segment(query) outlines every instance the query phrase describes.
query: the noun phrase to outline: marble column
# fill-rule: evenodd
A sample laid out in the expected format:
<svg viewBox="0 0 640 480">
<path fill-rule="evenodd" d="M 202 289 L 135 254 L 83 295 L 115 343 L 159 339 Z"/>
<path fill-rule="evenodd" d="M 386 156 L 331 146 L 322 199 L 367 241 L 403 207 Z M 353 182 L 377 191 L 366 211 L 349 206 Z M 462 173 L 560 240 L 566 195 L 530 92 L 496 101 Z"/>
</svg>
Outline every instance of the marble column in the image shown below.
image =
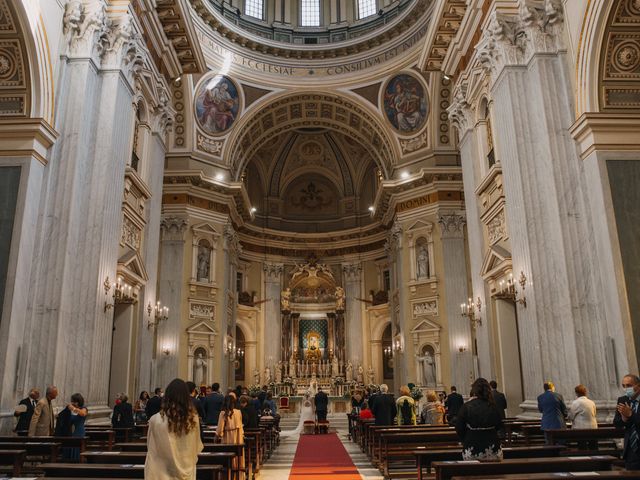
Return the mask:
<svg viewBox="0 0 640 480">
<path fill-rule="evenodd" d="M 221 387 L 225 388 L 235 386 L 234 369 L 234 362 L 235 352 L 229 353 L 224 351 L 225 342 L 228 348 L 230 342 L 235 348 L 235 340 L 237 305 L 236 278 L 238 270 L 239 255 L 242 251 L 238 236 L 231 223 L 226 223 L 223 231 L 224 243 L 224 263 L 223 267 L 224 271 L 224 308 L 220 320 L 220 329 L 222 333 L 222 345 L 220 346 L 218 358 L 220 359 L 221 370 Z"/>
<path fill-rule="evenodd" d="M 469 266 L 471 282 L 471 291 L 469 295 L 475 303 L 479 297 L 483 307 L 481 312 L 482 324 L 476 327 L 475 336 L 477 342 L 478 374 L 489 379 L 494 378 L 493 364 L 492 360 L 493 352 L 490 335 L 491 331 L 491 309 L 487 307 L 491 298 L 486 293 L 487 286 L 481 275 L 482 266 L 486 250 L 484 244 L 484 227 L 480 219 L 480 209 L 476 189 L 483 177 L 483 172 L 480 166 L 486 162 L 479 160 L 478 144 L 475 131 L 465 127 L 471 126 L 468 122 L 461 126 L 459 146 L 462 167 L 464 187 L 467 236 L 469 255 Z M 471 112 L 467 113 L 471 118 Z"/>
<path fill-rule="evenodd" d="M 467 221 L 463 212 L 449 211 L 441 211 L 438 215 L 441 234 L 443 269 L 444 278 L 445 304 L 449 341 L 449 349 L 451 353 L 451 373 L 452 385 L 456 385 L 458 392 L 465 395 L 469 393 L 469 388 L 474 379 L 472 333 L 469 319 L 460 314 L 460 305 L 467 302 L 469 297 L 467 281 L 468 277 L 465 252 L 464 226 Z"/>
<path fill-rule="evenodd" d="M 363 344 L 362 303 L 355 299 L 363 297 L 362 290 L 362 265 L 359 263 L 349 263 L 342 266 L 345 294 L 345 310 L 346 357 L 345 362 L 350 359 L 355 368 L 358 364 L 362 364 L 365 359 L 363 357 Z"/>
<path fill-rule="evenodd" d="M 264 365 L 282 360 L 287 361 L 284 357 L 281 349 L 282 325 L 280 297 L 282 288 L 282 276 L 284 268 L 282 264 L 274 263 L 265 263 L 263 266 L 265 298 L 269 300 L 265 303 L 264 328 Z"/>
<path fill-rule="evenodd" d="M 182 300 L 185 295 L 185 286 L 182 273 L 185 268 L 185 260 L 186 250 L 185 233 L 189 222 L 185 218 L 168 216 L 163 218 L 160 225 L 161 230 L 158 290 L 159 298 L 163 305 L 169 307 L 169 315 L 167 320 L 161 322 L 156 328 L 156 372 L 155 385 L 164 388 L 171 380 L 179 375 L 179 353 L 180 340 L 183 334 L 182 315 Z"/>
<path fill-rule="evenodd" d="M 513 251 L 514 279 L 523 271 L 528 279 L 526 291 L 527 307 L 518 306 L 520 337 L 528 340 L 522 344 L 523 377 L 530 380 L 525 383 L 526 408 L 532 407 L 543 380 L 552 379 L 558 386 L 558 390 L 569 398 L 576 383 L 586 383 L 595 399 L 609 398 L 616 393 L 608 381 L 608 361 L 606 353 L 606 320 L 593 238 L 588 207 L 588 192 L 583 183 L 583 168 L 569 133 L 573 118 L 572 72 L 563 43 L 565 33 L 560 4 L 553 3 L 547 8 L 536 4 L 526 5 L 515 17 L 493 16 L 492 21 L 496 28 L 486 29 L 487 44 L 493 42 L 487 52 L 494 60 L 491 68 L 495 118 L 495 143 L 500 146 L 506 199 L 506 214 Z M 499 32 L 500 25 L 518 33 L 514 38 Z M 517 45 L 512 38 L 520 39 Z"/>
</svg>

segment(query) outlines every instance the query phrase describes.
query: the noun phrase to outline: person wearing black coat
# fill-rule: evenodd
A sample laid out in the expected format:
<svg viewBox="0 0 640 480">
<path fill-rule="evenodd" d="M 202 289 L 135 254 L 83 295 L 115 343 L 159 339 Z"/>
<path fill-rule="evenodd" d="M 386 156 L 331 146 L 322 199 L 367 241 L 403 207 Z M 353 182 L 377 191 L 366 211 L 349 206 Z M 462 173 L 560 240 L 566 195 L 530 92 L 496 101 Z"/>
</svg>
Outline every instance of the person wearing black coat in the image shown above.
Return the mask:
<svg viewBox="0 0 640 480">
<path fill-rule="evenodd" d="M 13 415 L 19 418 L 14 431 L 20 436 L 27 436 L 31 419 L 40 396 L 40 391 L 34 388 L 29 392 L 29 396 L 19 402 L 19 406 L 23 406 L 27 409 L 24 411 L 16 411 Z"/>
<path fill-rule="evenodd" d="M 254 407 L 250 403 L 250 398 L 243 394 L 240 398 L 240 408 L 242 415 L 242 421 L 244 429 L 255 429 L 259 427 L 259 422 L 258 415 Z"/>
<path fill-rule="evenodd" d="M 457 414 L 464 404 L 464 400 L 462 395 L 458 394 L 455 386 L 451 386 L 451 392 L 445 401 L 445 406 L 447 415 L 447 419 L 449 424 L 454 425 L 456 421 Z"/>
<path fill-rule="evenodd" d="M 193 405 L 197 412 L 200 418 L 201 423 L 205 416 L 204 409 L 202 403 L 198 397 L 198 391 L 197 387 L 194 382 L 188 381 L 186 383 L 188 390 L 189 390 Z"/>
<path fill-rule="evenodd" d="M 319 386 L 317 393 L 314 398 L 315 407 L 317 419 L 319 421 L 325 421 L 327 417 L 328 407 L 328 398 L 327 394 L 323 392 Z"/>
<path fill-rule="evenodd" d="M 163 390 L 159 387 L 154 390 L 155 395 L 148 400 L 146 405 L 145 410 L 147 421 L 149 421 L 151 417 L 160 411 L 161 407 Z"/>
<path fill-rule="evenodd" d="M 393 425 L 397 412 L 396 402 L 392 394 L 388 394 L 388 387 L 386 384 L 380 385 L 380 394 L 376 395 L 375 401 L 370 409 L 375 417 L 375 425 L 379 425 L 383 426 L 388 425 Z"/>
<path fill-rule="evenodd" d="M 614 427 L 625 430 L 624 437 L 624 443 L 623 458 L 625 462 L 625 468 L 628 470 L 640 470 L 640 409 L 639 405 L 640 399 L 640 379 L 637 375 L 627 374 L 622 381 L 622 386 L 625 390 L 625 395 L 618 398 L 616 411 L 613 422 Z"/>
<path fill-rule="evenodd" d="M 496 406 L 500 412 L 503 420 L 506 418 L 506 414 L 507 404 L 506 396 L 501 392 L 497 390 L 497 382 L 492 380 L 490 384 L 492 391 L 494 401 Z"/>
<path fill-rule="evenodd" d="M 111 422 L 113 428 L 134 428 L 134 423 L 133 410 L 132 405 L 128 401 L 128 397 L 124 394 L 120 394 L 120 402 L 114 406 Z"/>
<path fill-rule="evenodd" d="M 204 411 L 204 420 L 206 425 L 217 426 L 224 399 L 224 397 L 219 390 L 220 386 L 217 382 L 212 385 L 212 393 L 203 399 L 202 404 Z"/>
</svg>

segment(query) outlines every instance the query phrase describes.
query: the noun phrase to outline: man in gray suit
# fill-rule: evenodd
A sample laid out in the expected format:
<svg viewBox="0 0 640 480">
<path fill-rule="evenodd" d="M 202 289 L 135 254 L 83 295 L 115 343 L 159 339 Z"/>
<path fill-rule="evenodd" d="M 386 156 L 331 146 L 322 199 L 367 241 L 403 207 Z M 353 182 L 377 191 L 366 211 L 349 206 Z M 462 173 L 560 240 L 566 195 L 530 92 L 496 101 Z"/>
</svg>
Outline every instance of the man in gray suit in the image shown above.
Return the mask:
<svg viewBox="0 0 640 480">
<path fill-rule="evenodd" d="M 58 389 L 54 386 L 49 386 L 46 390 L 46 395 L 37 403 L 30 423 L 28 435 L 29 437 L 38 436 L 52 436 L 54 432 L 55 418 L 52 403 L 58 396 Z"/>
</svg>

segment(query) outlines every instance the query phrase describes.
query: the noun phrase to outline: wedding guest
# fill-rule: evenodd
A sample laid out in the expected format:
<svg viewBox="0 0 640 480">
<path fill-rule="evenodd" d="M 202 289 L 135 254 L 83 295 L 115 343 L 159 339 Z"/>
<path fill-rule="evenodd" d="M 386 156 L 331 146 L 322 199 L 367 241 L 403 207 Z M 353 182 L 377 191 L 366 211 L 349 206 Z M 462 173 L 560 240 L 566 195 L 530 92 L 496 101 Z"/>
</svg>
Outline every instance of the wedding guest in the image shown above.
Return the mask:
<svg viewBox="0 0 640 480">
<path fill-rule="evenodd" d="M 375 418 L 375 425 L 384 426 L 393 425 L 393 420 L 397 413 L 397 410 L 393 395 L 388 393 L 388 386 L 385 384 L 380 384 L 380 394 L 375 396 L 375 400 L 372 405 L 372 412 Z"/>
<path fill-rule="evenodd" d="M 71 396 L 70 402 L 58 415 L 55 430 L 55 436 L 61 436 L 84 437 L 85 433 L 85 421 L 88 411 L 84 404 L 84 399 L 81 394 L 76 393 Z M 61 452 L 63 460 L 76 461 L 80 461 L 80 448 L 64 447 Z"/>
<path fill-rule="evenodd" d="M 397 418 L 397 425 L 416 425 L 416 404 L 414 399 L 410 395 L 410 390 L 408 386 L 403 386 L 399 388 L 400 397 L 396 400 Z"/>
<path fill-rule="evenodd" d="M 246 395 L 241 395 L 239 403 L 242 416 L 242 420 L 243 428 L 247 429 L 253 429 L 259 427 L 259 421 L 257 413 L 254 407 L 250 403 L 250 398 Z"/>
<path fill-rule="evenodd" d="M 159 414 L 149 417 L 149 426 L 147 440 L 147 452 L 144 479 L 151 480 L 195 479 L 198 456 L 204 447 L 200 438 L 199 417 L 193 405 L 186 383 L 180 379 L 175 379 L 166 387 L 166 394 L 162 400 Z"/>
<path fill-rule="evenodd" d="M 236 408 L 236 403 L 235 396 L 229 395 L 225 395 L 222 407 L 220 412 L 217 427 L 217 434 L 221 439 L 221 443 L 232 444 L 237 444 L 244 443 L 244 435 L 241 411 Z"/>
<path fill-rule="evenodd" d="M 424 404 L 420 416 L 421 424 L 434 425 L 440 425 L 444 424 L 444 420 L 445 410 L 434 391 L 427 391 L 426 398 L 427 402 Z"/>
<path fill-rule="evenodd" d="M 500 460 L 503 456 L 498 432 L 502 427 L 502 418 L 498 409 L 495 404 L 490 386 L 486 379 L 478 378 L 473 384 L 470 392 L 472 399 L 463 405 L 457 413 L 455 429 L 463 444 L 463 460 Z"/>
<path fill-rule="evenodd" d="M 136 402 L 134 406 L 134 417 L 136 423 L 145 423 L 147 420 L 146 411 L 146 406 L 149 399 L 149 393 L 146 391 L 142 391 L 139 396 L 139 398 Z"/>
<path fill-rule="evenodd" d="M 134 420 L 132 405 L 128 401 L 128 396 L 122 392 L 119 396 L 119 402 L 114 407 L 111 422 L 113 428 L 133 428 L 135 423 Z M 122 436 L 121 434 L 116 436 Z"/>
<path fill-rule="evenodd" d="M 30 424 L 28 434 L 29 437 L 38 436 L 51 436 L 54 432 L 54 422 L 55 416 L 52 403 L 58 396 L 58 389 L 54 386 L 49 386 L 46 390 L 45 397 L 38 402 L 35 408 Z"/>
<path fill-rule="evenodd" d="M 161 406 L 162 402 L 163 392 L 162 388 L 158 387 L 154 391 L 154 396 L 150 398 L 147 402 L 145 409 L 145 413 L 148 421 L 150 420 L 152 416 L 156 414 L 161 410 Z"/>
<path fill-rule="evenodd" d="M 40 393 L 38 389 L 34 388 L 30 390 L 28 397 L 20 401 L 18 407 L 15 409 L 14 416 L 19 418 L 14 431 L 20 436 L 27 436 L 32 416 L 39 399 Z"/>
<path fill-rule="evenodd" d="M 541 428 L 544 432 L 545 436 L 545 443 L 550 444 L 550 438 L 548 437 L 547 430 L 562 429 L 566 429 L 565 418 L 567 415 L 567 409 L 562 396 L 555 392 L 555 385 L 551 382 L 546 382 L 543 386 L 545 392 L 537 397 L 539 410 L 542 414 L 541 421 Z"/>
<path fill-rule="evenodd" d="M 587 388 L 581 384 L 574 389 L 577 398 L 572 403 L 568 412 L 568 418 L 572 423 L 572 429 L 598 429 L 598 424 L 596 417 L 596 406 L 594 402 L 587 397 Z M 578 441 L 578 449 L 584 449 L 597 450 L 597 440 L 590 440 L 588 441 Z"/>
<path fill-rule="evenodd" d="M 196 384 L 193 382 L 189 381 L 185 383 L 187 383 L 187 387 L 190 392 L 190 394 L 194 408 L 195 408 L 200 418 L 201 423 L 203 421 L 205 414 L 203 406 L 201 401 L 198 397 L 198 390 Z"/>
<path fill-rule="evenodd" d="M 359 418 L 362 419 L 370 419 L 374 418 L 372 411 L 370 410 L 367 402 L 363 402 L 361 410 L 360 408 Z"/>
</svg>

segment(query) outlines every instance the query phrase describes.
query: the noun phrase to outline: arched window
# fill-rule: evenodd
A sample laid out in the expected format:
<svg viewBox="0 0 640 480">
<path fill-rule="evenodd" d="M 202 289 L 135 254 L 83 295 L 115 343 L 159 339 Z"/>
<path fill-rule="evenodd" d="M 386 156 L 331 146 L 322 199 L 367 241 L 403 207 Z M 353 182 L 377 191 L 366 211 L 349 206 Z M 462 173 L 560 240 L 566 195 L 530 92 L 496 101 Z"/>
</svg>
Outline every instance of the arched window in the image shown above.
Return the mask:
<svg viewBox="0 0 640 480">
<path fill-rule="evenodd" d="M 376 0 L 357 0 L 358 6 L 358 18 L 361 19 L 368 17 L 376 13 Z"/>
<path fill-rule="evenodd" d="M 304 26 L 313 27 L 320 26 L 320 0 L 301 0 L 300 17 L 301 26 L 306 27 Z"/>
<path fill-rule="evenodd" d="M 263 0 L 245 0 L 244 14 L 262 20 L 263 16 L 264 7 Z"/>
</svg>

